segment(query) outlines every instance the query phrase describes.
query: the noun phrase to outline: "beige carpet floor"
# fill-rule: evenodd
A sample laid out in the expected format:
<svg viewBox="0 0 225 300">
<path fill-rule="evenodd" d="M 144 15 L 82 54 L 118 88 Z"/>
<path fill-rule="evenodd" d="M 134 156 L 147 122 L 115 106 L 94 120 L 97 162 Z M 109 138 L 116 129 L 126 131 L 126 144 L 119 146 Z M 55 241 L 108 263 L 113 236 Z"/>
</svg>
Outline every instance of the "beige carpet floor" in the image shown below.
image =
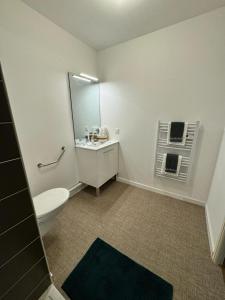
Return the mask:
<svg viewBox="0 0 225 300">
<path fill-rule="evenodd" d="M 132 259 L 168 281 L 174 286 L 174 300 L 215 300 L 225 300 L 225 284 L 221 268 L 213 264 L 210 257 L 206 228 L 204 208 L 171 198 L 116 182 L 110 182 L 104 187 L 100 196 L 95 198 L 95 190 L 89 187 L 79 193 L 74 197 L 70 199 L 58 217 L 55 227 L 44 239 L 50 269 L 53 274 L 56 286 L 60 289 L 63 282 L 85 253 L 94 240 L 99 237 L 107 242 Z"/>
</svg>

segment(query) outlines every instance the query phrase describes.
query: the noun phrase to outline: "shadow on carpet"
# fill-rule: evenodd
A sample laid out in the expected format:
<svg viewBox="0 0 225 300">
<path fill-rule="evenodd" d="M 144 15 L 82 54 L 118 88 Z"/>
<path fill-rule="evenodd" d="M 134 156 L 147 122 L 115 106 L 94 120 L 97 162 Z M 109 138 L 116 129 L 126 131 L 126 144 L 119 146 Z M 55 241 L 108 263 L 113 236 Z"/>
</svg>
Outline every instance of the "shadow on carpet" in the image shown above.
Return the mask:
<svg viewBox="0 0 225 300">
<path fill-rule="evenodd" d="M 62 288 L 71 299 L 72 300 L 171 300 L 173 296 L 173 289 L 172 285 L 161 278 L 135 262 L 105 242 L 98 238 L 97 238 L 63 284 Z"/>
</svg>

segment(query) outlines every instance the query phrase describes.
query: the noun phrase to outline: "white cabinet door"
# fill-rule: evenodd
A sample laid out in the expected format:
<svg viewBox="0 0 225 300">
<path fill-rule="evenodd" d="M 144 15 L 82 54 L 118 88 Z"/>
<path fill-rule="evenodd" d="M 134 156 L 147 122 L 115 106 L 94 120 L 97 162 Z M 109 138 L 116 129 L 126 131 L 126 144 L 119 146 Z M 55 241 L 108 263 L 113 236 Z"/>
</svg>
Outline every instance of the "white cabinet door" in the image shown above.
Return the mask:
<svg viewBox="0 0 225 300">
<path fill-rule="evenodd" d="M 100 186 L 115 175 L 117 174 L 118 170 L 118 145 L 116 144 L 111 146 L 110 146 L 100 150 L 98 150 L 97 158 L 98 162 L 98 186 Z"/>
<path fill-rule="evenodd" d="M 97 174 L 97 170 L 98 166 L 97 161 L 97 151 L 82 149 L 77 148 L 78 159 L 79 177 L 79 181 L 86 184 L 96 187 L 98 183 Z"/>
</svg>

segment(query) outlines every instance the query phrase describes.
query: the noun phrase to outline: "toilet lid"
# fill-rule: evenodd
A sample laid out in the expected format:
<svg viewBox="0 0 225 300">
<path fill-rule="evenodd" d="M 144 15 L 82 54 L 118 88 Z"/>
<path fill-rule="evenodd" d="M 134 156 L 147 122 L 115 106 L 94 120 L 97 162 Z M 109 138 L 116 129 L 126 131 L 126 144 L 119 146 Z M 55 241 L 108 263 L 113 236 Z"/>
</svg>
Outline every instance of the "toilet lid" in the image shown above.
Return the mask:
<svg viewBox="0 0 225 300">
<path fill-rule="evenodd" d="M 63 188 L 57 188 L 49 190 L 48 190 L 34 197 L 33 198 L 34 207 L 36 212 L 37 217 L 41 217 L 46 214 L 52 211 L 53 211 L 66 202 L 69 197 L 69 192 L 67 189 Z"/>
</svg>

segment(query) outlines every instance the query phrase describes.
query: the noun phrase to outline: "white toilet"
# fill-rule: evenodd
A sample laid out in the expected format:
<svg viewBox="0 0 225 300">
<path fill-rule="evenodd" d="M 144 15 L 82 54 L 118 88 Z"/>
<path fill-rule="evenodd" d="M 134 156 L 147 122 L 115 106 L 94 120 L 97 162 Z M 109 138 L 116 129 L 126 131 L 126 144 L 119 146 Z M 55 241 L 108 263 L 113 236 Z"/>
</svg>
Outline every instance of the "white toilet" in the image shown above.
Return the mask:
<svg viewBox="0 0 225 300">
<path fill-rule="evenodd" d="M 33 201 L 36 214 L 40 230 L 42 236 L 46 234 L 51 228 L 54 224 L 54 221 L 56 216 L 62 208 L 64 204 L 65 204 L 69 197 L 69 192 L 67 189 L 63 188 L 53 188 L 55 189 L 48 190 L 34 197 L 33 196 Z"/>
</svg>

